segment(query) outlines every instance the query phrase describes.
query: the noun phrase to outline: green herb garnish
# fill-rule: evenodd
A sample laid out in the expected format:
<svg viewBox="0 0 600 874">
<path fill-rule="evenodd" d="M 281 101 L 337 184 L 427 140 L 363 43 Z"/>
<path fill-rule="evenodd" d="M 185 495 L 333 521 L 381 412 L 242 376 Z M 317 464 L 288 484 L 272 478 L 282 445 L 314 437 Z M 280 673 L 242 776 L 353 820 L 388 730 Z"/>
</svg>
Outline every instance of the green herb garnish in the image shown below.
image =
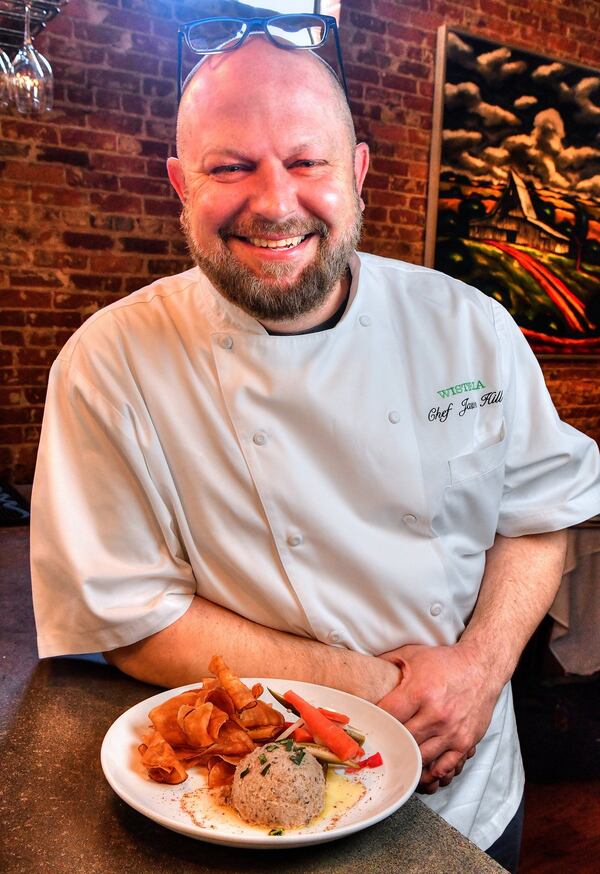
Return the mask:
<svg viewBox="0 0 600 874">
<path fill-rule="evenodd" d="M 290 738 L 283 741 L 281 742 L 286 750 L 286 751 L 290 752 L 291 751 L 293 747 L 293 743 L 294 743 L 292 738 Z"/>
<path fill-rule="evenodd" d="M 250 769 L 249 767 L 242 771 L 240 775 L 240 779 L 242 779 L 249 773 Z"/>
<path fill-rule="evenodd" d="M 267 774 L 271 766 L 271 763 L 268 763 L 261 771 L 261 775 L 264 776 Z"/>
<path fill-rule="evenodd" d="M 279 827 L 280 828 L 274 828 L 270 830 L 268 834 L 271 836 L 281 836 L 285 833 L 284 832 L 283 828 Z"/>
<path fill-rule="evenodd" d="M 272 751 L 278 748 L 278 744 L 274 743 L 275 744 L 270 744 L 265 747 L 266 750 L 268 751 Z"/>
<path fill-rule="evenodd" d="M 263 753 L 261 753 L 258 757 L 258 761 L 262 764 L 264 765 L 267 761 L 267 758 L 265 754 Z"/>
<path fill-rule="evenodd" d="M 299 766 L 301 763 L 305 755 L 305 751 L 301 749 L 297 749 L 294 754 L 289 756 L 290 760 L 296 765 Z"/>
</svg>

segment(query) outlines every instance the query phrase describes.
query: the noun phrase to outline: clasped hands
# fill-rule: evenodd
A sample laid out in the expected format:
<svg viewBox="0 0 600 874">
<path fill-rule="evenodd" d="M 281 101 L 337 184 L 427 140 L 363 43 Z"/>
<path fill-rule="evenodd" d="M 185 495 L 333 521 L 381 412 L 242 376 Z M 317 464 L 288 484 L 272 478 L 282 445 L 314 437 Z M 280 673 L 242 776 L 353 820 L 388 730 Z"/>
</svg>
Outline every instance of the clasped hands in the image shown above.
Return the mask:
<svg viewBox="0 0 600 874">
<path fill-rule="evenodd" d="M 459 643 L 447 646 L 407 645 L 381 655 L 382 659 L 392 662 L 400 668 L 403 676 L 399 684 L 377 704 L 402 722 L 418 743 L 423 761 L 423 771 L 417 791 L 430 795 L 448 784 L 461 772 L 467 759 L 475 754 L 477 744 L 488 728 L 499 693 L 476 658 Z"/>
</svg>

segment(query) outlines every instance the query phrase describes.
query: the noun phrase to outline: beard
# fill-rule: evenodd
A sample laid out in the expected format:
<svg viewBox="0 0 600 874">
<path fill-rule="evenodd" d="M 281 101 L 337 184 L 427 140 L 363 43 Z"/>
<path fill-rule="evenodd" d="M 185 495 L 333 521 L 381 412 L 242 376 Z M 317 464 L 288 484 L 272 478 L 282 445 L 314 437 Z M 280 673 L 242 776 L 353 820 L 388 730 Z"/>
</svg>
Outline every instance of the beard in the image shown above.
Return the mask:
<svg viewBox="0 0 600 874">
<path fill-rule="evenodd" d="M 220 229 L 217 245 L 210 250 L 202 247 L 195 239 L 190 212 L 186 201 L 181 218 L 181 225 L 192 258 L 223 297 L 257 320 L 283 321 L 296 318 L 317 309 L 327 298 L 346 270 L 360 238 L 362 218 L 358 194 L 355 190 L 353 218 L 351 224 L 336 242 L 331 239 L 327 225 L 319 220 L 290 220 L 280 223 L 270 223 L 258 220 L 230 224 Z M 228 238 L 235 236 L 259 238 L 273 233 L 290 237 L 314 234 L 319 237 L 317 252 L 312 262 L 293 280 L 288 278 L 294 270 L 294 266 L 280 263 L 264 263 L 260 277 L 237 258 L 225 244 Z"/>
</svg>

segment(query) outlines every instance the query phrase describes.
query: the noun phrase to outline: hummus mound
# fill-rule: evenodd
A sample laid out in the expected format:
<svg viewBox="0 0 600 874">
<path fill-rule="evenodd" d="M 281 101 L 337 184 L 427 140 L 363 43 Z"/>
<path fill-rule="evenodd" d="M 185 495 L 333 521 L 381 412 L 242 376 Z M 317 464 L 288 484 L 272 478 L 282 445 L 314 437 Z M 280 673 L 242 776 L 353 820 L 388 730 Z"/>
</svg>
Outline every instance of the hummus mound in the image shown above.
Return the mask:
<svg viewBox="0 0 600 874">
<path fill-rule="evenodd" d="M 231 803 L 243 819 L 249 822 L 277 827 L 295 827 L 305 825 L 323 809 L 325 800 L 325 779 L 322 767 L 312 754 L 289 744 L 270 744 L 256 749 L 241 760 L 236 769 L 231 792 Z"/>
</svg>

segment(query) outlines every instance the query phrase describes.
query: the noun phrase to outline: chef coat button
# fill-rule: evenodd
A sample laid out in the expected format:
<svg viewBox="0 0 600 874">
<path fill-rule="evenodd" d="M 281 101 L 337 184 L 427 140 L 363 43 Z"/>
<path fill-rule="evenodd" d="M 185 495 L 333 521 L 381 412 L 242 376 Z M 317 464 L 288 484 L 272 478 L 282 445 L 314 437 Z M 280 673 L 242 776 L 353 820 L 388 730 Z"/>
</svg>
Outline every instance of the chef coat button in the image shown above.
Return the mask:
<svg viewBox="0 0 600 874">
<path fill-rule="evenodd" d="M 224 349 L 229 350 L 233 347 L 233 340 L 230 335 L 226 335 L 221 338 L 219 342 L 221 347 Z"/>
<path fill-rule="evenodd" d="M 371 319 L 369 315 L 364 314 L 359 317 L 359 323 L 363 326 L 369 326 L 371 323 Z"/>
<path fill-rule="evenodd" d="M 405 523 L 405 524 L 412 525 L 417 522 L 417 518 L 415 515 L 411 514 L 405 514 L 402 518 Z"/>
<path fill-rule="evenodd" d="M 430 607 L 430 614 L 435 617 L 439 616 L 442 612 L 443 608 L 441 604 L 437 602 L 434 602 Z"/>
<path fill-rule="evenodd" d="M 390 423 L 395 424 L 399 422 L 401 417 L 400 416 L 399 412 L 395 410 L 391 410 L 388 414 L 388 419 Z"/>
<path fill-rule="evenodd" d="M 303 543 L 304 539 L 300 534 L 294 534 L 287 537 L 287 542 L 290 547 L 295 547 L 299 546 Z"/>
<path fill-rule="evenodd" d="M 327 636 L 329 641 L 334 644 L 338 643 L 341 641 L 341 637 L 339 633 L 335 631 L 331 631 Z"/>
<path fill-rule="evenodd" d="M 260 446 L 264 445 L 267 441 L 267 435 L 262 431 L 257 431 L 253 436 L 253 441 L 256 445 Z"/>
</svg>

